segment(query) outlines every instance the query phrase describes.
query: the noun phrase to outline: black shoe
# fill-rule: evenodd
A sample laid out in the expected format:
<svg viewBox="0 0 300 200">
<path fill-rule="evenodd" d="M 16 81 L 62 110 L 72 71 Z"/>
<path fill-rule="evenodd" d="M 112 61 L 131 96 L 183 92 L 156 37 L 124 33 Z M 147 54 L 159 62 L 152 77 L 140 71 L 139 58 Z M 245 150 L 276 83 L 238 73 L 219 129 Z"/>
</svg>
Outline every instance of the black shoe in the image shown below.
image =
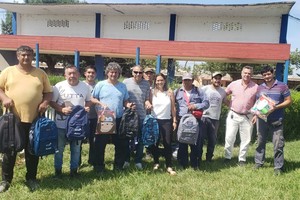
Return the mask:
<svg viewBox="0 0 300 200">
<path fill-rule="evenodd" d="M 10 186 L 9 182 L 5 181 L 2 181 L 0 184 L 0 193 L 2 193 L 8 190 Z"/>
<path fill-rule="evenodd" d="M 239 161 L 238 165 L 241 167 L 244 167 L 246 164 L 246 162 L 244 161 Z"/>
<path fill-rule="evenodd" d="M 279 176 L 283 174 L 283 170 L 281 169 L 274 169 L 274 174 L 275 176 Z"/>
<path fill-rule="evenodd" d="M 30 190 L 32 192 L 38 189 L 39 187 L 38 181 L 35 179 L 29 179 L 31 180 L 27 180 L 26 183 L 26 184 Z"/>
<path fill-rule="evenodd" d="M 60 169 L 56 169 L 55 172 L 54 178 L 61 179 L 62 177 L 62 170 Z"/>
<path fill-rule="evenodd" d="M 105 168 L 101 166 L 94 166 L 93 171 L 97 173 L 103 173 L 105 170 Z"/>
<path fill-rule="evenodd" d="M 260 169 L 262 166 L 263 165 L 259 164 L 256 163 L 253 168 L 256 170 Z"/>
<path fill-rule="evenodd" d="M 71 169 L 70 173 L 70 177 L 73 178 L 77 177 L 79 175 L 77 169 L 78 168 L 74 169 Z"/>
</svg>

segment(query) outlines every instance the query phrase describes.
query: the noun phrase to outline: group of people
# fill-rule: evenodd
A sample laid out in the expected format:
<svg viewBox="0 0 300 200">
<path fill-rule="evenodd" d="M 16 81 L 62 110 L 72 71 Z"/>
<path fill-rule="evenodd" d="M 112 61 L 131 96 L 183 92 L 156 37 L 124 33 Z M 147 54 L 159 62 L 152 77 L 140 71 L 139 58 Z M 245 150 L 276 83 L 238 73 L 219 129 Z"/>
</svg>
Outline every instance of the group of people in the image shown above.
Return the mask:
<svg viewBox="0 0 300 200">
<path fill-rule="evenodd" d="M 94 171 L 101 173 L 105 171 L 105 147 L 111 140 L 115 147 L 114 162 L 113 166 L 114 170 L 122 170 L 130 166 L 131 152 L 130 147 L 131 139 L 120 137 L 118 133 L 121 121 L 125 108 L 129 108 L 137 112 L 139 120 L 139 135 L 134 139 L 135 149 L 134 163 L 137 169 L 142 170 L 144 166 L 142 162 L 144 149 L 141 139 L 142 122 L 149 112 L 157 119 L 159 125 L 160 139 L 157 144 L 148 147 L 148 151 L 152 154 L 154 161 L 153 170 L 157 170 L 161 167 L 159 161 L 159 144 L 162 140 L 166 171 L 171 175 L 177 175 L 172 163 L 172 134 L 176 132 L 181 118 L 186 114 L 198 110 L 203 110 L 203 116 L 198 121 L 200 131 L 196 144 L 191 145 L 178 142 L 178 152 L 177 157 L 178 163 L 183 169 L 190 166 L 198 170 L 202 159 L 204 139 L 207 139 L 206 161 L 212 162 L 216 143 L 222 104 L 223 103 L 229 107 L 226 123 L 225 150 L 225 162 L 230 162 L 237 132 L 239 131 L 241 140 L 238 161 L 240 166 L 245 165 L 247 152 L 251 139 L 253 125 L 257 122 L 258 145 L 255 156 L 255 168 L 257 169 L 263 166 L 265 158 L 266 143 L 268 131 L 273 134 L 274 154 L 274 166 L 276 175 L 282 173 L 284 165 L 284 148 L 283 126 L 284 108 L 290 105 L 292 101 L 287 85 L 274 79 L 274 71 L 272 67 L 266 65 L 261 72 L 265 82 L 259 86 L 251 80 L 252 68 L 246 65 L 242 70 L 240 80 L 232 81 L 225 90 L 221 86 L 222 73 L 216 72 L 212 74 L 211 84 L 201 87 L 193 86 L 193 75 L 186 73 L 182 78 L 182 86 L 174 91 L 167 87 L 166 75 L 160 73 L 156 74 L 152 68 L 143 69 L 139 64 L 132 68 L 132 77 L 126 79 L 122 82 L 118 81 L 122 73 L 120 65 L 114 62 L 109 63 L 105 69 L 106 80 L 96 82 L 96 68 L 92 66 L 86 67 L 84 74 L 86 78 L 84 82 L 79 80 L 80 74 L 75 66 L 66 66 L 64 72 L 65 80 L 58 83 L 52 87 L 45 72 L 31 65 L 34 54 L 33 49 L 27 46 L 22 46 L 17 49 L 18 64 L 7 68 L 0 73 L 0 98 L 4 107 L 9 108 L 21 119 L 21 126 L 27 135 L 25 152 L 26 168 L 26 183 L 32 192 L 39 186 L 36 177 L 39 158 L 28 151 L 28 135 L 31 124 L 38 115 L 44 113 L 49 105 L 56 110 L 55 121 L 58 128 L 58 151 L 54 156 L 55 177 L 61 178 L 64 148 L 67 143 L 66 136 L 66 119 L 71 112 L 73 106 L 82 105 L 88 113 L 90 126 L 88 163 L 93 166 Z M 97 134 L 96 130 L 99 113 L 106 109 L 114 111 L 116 119 L 116 135 Z M 0 185 L 0 193 L 6 191 L 10 186 L 17 153 L 3 153 L 2 170 L 2 181 Z M 276 102 L 276 106 L 269 111 L 267 121 L 262 120 L 250 112 L 256 100 L 262 94 L 266 94 Z M 81 157 L 82 141 L 70 141 L 70 177 L 76 177 L 81 163 Z M 188 149 L 190 145 L 190 155 Z"/>
</svg>

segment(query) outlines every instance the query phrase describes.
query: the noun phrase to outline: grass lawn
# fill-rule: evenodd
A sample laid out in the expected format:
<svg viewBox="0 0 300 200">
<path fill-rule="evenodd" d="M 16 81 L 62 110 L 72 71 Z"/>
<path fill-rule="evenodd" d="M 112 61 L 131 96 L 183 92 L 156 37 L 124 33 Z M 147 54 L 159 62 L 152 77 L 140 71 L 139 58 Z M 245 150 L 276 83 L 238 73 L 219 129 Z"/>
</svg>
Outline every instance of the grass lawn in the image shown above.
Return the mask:
<svg viewBox="0 0 300 200">
<path fill-rule="evenodd" d="M 106 164 L 107 172 L 100 174 L 93 172 L 92 167 L 87 165 L 88 144 L 84 144 L 83 157 L 83 161 L 85 166 L 80 169 L 80 177 L 73 179 L 69 178 L 69 156 L 68 148 L 66 148 L 63 169 L 64 175 L 62 179 L 53 179 L 53 156 L 48 156 L 39 161 L 38 179 L 40 179 L 40 188 L 36 191 L 31 193 L 24 183 L 25 171 L 24 163 L 18 163 L 15 168 L 15 173 L 12 185 L 7 192 L 0 194 L 0 199 L 7 200 L 15 199 L 19 200 L 24 199 L 38 200 L 51 199 L 106 199 L 172 199 L 176 200 L 189 199 L 270 199 L 300 199 L 300 159 L 299 155 L 300 141 L 286 142 L 285 150 L 286 172 L 280 176 L 274 176 L 273 165 L 272 144 L 268 142 L 267 147 L 266 163 L 264 167 L 258 170 L 254 170 L 253 156 L 256 144 L 251 145 L 248 155 L 247 165 L 244 167 L 237 166 L 237 156 L 238 148 L 235 148 L 234 157 L 232 161 L 225 165 L 223 162 L 223 146 L 217 146 L 213 163 L 202 162 L 201 170 L 195 171 L 191 168 L 184 170 L 179 169 L 176 162 L 174 162 L 178 174 L 175 176 L 171 176 L 165 172 L 164 168 L 157 172 L 152 172 L 153 162 L 144 158 L 145 168 L 142 172 L 135 170 L 134 163 L 128 170 L 121 172 L 112 171 L 113 153 L 113 146 L 109 145 L 107 149 Z M 163 158 L 161 165 L 163 167 Z"/>
</svg>

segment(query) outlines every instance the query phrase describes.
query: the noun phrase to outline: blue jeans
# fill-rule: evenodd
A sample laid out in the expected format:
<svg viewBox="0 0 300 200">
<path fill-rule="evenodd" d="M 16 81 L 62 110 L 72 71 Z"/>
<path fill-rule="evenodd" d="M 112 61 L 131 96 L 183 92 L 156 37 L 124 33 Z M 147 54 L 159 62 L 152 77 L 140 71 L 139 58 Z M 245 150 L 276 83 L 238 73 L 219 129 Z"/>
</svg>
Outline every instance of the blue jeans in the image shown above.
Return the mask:
<svg viewBox="0 0 300 200">
<path fill-rule="evenodd" d="M 59 152 L 55 153 L 54 160 L 54 166 L 56 170 L 60 170 L 62 169 L 63 159 L 63 154 L 64 150 L 67 140 L 65 134 L 66 136 L 66 129 L 62 129 L 58 128 L 58 151 Z M 70 141 L 70 153 L 71 151 L 70 160 L 70 169 L 77 169 L 79 164 L 79 160 L 81 152 L 80 151 L 81 142 L 80 140 L 78 141 Z"/>
</svg>

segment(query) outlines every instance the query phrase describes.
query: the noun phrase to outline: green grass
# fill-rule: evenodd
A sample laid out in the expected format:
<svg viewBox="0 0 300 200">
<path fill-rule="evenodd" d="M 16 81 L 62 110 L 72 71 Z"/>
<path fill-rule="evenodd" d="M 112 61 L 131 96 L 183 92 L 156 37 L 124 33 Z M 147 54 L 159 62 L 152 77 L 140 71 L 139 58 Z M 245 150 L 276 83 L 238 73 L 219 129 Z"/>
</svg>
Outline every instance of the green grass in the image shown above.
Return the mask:
<svg viewBox="0 0 300 200">
<path fill-rule="evenodd" d="M 80 177 L 76 179 L 69 178 L 69 167 L 68 146 L 66 149 L 63 167 L 64 176 L 62 180 L 53 179 L 53 156 L 49 156 L 40 160 L 38 175 L 38 179 L 40 179 L 40 188 L 32 194 L 24 184 L 25 170 L 24 164 L 20 164 L 16 165 L 14 179 L 11 187 L 6 193 L 0 194 L 0 199 L 10 200 L 11 199 L 73 199 L 138 199 L 198 199 L 287 199 L 299 199 L 300 191 L 300 160 L 299 153 L 300 141 L 292 141 L 286 143 L 285 150 L 286 172 L 280 176 L 274 176 L 273 169 L 272 143 L 267 143 L 267 153 L 265 166 L 261 169 L 257 170 L 253 170 L 253 157 L 256 144 L 251 145 L 248 155 L 247 165 L 244 167 L 237 166 L 237 160 L 238 148 L 233 149 L 235 156 L 231 162 L 225 165 L 223 162 L 223 146 L 217 146 L 213 163 L 209 163 L 203 162 L 199 171 L 195 171 L 192 169 L 180 170 L 174 161 L 177 172 L 177 176 L 171 176 L 165 172 L 164 168 L 157 172 L 152 171 L 153 164 L 152 160 L 144 159 L 146 169 L 142 171 L 135 170 L 133 162 L 131 168 L 123 172 L 116 172 L 112 171 L 113 158 L 113 145 L 108 145 L 107 150 L 106 165 L 107 171 L 101 175 L 94 173 L 91 166 L 86 166 L 80 169 Z M 83 162 L 87 164 L 87 153 L 88 145 L 86 144 L 83 151 Z M 162 159 L 161 167 L 164 159 Z"/>
</svg>

